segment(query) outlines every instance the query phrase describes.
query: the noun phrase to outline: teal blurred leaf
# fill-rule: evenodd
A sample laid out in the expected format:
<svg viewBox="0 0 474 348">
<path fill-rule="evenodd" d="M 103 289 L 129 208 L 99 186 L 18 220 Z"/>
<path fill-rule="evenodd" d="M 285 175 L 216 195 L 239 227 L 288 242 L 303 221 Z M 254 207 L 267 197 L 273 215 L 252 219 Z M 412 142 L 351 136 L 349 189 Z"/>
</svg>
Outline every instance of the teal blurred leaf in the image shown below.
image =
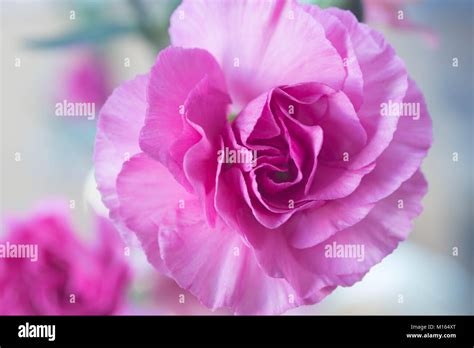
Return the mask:
<svg viewBox="0 0 474 348">
<path fill-rule="evenodd" d="M 138 30 L 138 26 L 133 25 L 109 22 L 98 24 L 94 26 L 77 28 L 79 29 L 56 37 L 35 39 L 27 39 L 26 44 L 27 48 L 40 49 L 59 48 L 82 44 L 96 44 L 104 42 L 126 34 L 136 33 Z"/>
</svg>

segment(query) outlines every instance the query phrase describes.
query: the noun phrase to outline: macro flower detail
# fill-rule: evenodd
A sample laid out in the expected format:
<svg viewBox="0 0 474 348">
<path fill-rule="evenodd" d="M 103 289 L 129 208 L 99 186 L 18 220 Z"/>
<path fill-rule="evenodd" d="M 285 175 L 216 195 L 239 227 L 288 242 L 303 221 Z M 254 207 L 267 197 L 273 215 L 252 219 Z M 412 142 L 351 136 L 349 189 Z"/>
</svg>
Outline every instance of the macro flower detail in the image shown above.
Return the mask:
<svg viewBox="0 0 474 348">
<path fill-rule="evenodd" d="M 97 217 L 96 228 L 98 235 L 97 243 L 93 245 L 86 245 L 77 238 L 69 220 L 69 208 L 66 202 L 54 200 L 45 200 L 26 218 L 7 216 L 5 223 L 6 234 L 2 238 L 0 245 L 0 255 L 2 259 L 0 265 L 0 314 L 5 315 L 109 315 L 118 313 L 122 308 L 130 278 L 130 271 L 125 261 L 123 244 L 111 222 L 102 217 Z"/>
<path fill-rule="evenodd" d="M 101 110 L 95 149 L 95 172 L 102 198 L 118 228 L 137 235 L 148 258 L 158 271 L 171 278 L 210 308 L 229 307 L 235 314 L 276 314 L 301 305 L 318 303 L 338 286 L 351 286 L 407 238 L 415 218 L 422 211 L 421 202 L 428 186 L 419 168 L 432 142 L 431 121 L 422 95 L 394 50 L 380 34 L 358 21 L 350 12 L 300 4 L 290 1 L 185 1 L 176 10 L 171 19 L 170 33 L 172 45 L 160 52 L 150 72 L 124 83 L 114 91 Z"/>
</svg>

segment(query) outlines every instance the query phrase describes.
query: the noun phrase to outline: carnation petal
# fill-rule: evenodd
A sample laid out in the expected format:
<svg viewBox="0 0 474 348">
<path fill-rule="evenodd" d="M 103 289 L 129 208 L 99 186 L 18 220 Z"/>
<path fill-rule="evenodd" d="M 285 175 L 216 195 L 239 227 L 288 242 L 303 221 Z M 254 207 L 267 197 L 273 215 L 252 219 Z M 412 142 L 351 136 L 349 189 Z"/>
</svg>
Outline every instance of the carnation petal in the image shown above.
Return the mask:
<svg viewBox="0 0 474 348">
<path fill-rule="evenodd" d="M 413 227 L 413 221 L 422 211 L 421 200 L 427 191 L 427 182 L 419 170 L 414 175 L 402 184 L 399 189 L 386 198 L 378 202 L 365 219 L 353 226 L 339 232 L 330 238 L 312 248 L 300 250 L 297 255 L 298 260 L 318 274 L 330 280 L 330 284 L 340 284 L 346 286 L 350 286 L 356 281 L 360 280 L 371 267 L 379 262 L 396 248 L 399 242 L 405 240 Z M 347 254 L 343 257 L 329 257 L 326 253 L 333 244 L 342 246 L 349 245 L 352 249 L 352 255 Z M 363 246 L 363 258 L 353 255 L 354 248 Z"/>
<path fill-rule="evenodd" d="M 145 123 L 141 131 L 139 143 L 142 150 L 165 165 L 182 185 L 190 191 L 194 190 L 184 174 L 182 159 L 187 149 L 194 145 L 202 136 L 190 122 L 201 127 L 203 132 L 215 134 L 217 127 L 222 127 L 226 120 L 226 112 L 212 112 L 212 114 L 206 114 L 207 109 L 199 116 L 194 111 L 194 116 L 188 115 L 189 98 L 192 91 L 200 85 L 201 80 L 206 79 L 204 91 L 213 91 L 212 99 L 218 94 L 225 103 L 230 102 L 225 93 L 226 89 L 222 72 L 213 57 L 207 51 L 200 49 L 186 49 L 174 47 L 169 47 L 160 53 L 150 75 L 150 81 L 147 92 L 149 106 L 146 115 Z"/>
<path fill-rule="evenodd" d="M 376 162 L 376 168 L 362 180 L 361 184 L 354 193 L 361 201 L 368 201 L 375 202 L 387 196 L 396 190 L 402 183 L 413 175 L 418 170 L 432 143 L 432 123 L 423 96 L 413 80 L 409 79 L 409 86 L 403 102 L 419 106 L 419 115 L 412 117 L 402 116 L 400 120 L 392 141 L 389 146 L 381 155 Z"/>
<path fill-rule="evenodd" d="M 315 81 L 328 84 L 337 89 L 342 85 L 345 74 L 341 57 L 326 37 L 322 26 L 309 14 L 293 1 L 262 1 L 240 0 L 220 1 L 204 0 L 184 0 L 171 17 L 170 33 L 172 45 L 186 47 L 198 47 L 208 50 L 218 61 L 224 72 L 231 97 L 239 109 L 262 93 L 280 85 L 291 84 L 308 81 Z"/>
<path fill-rule="evenodd" d="M 117 179 L 117 189 L 120 205 L 120 217 L 128 228 L 135 232 L 150 261 L 157 269 L 166 274 L 167 270 L 163 266 L 158 247 L 158 231 L 159 225 L 165 214 L 169 209 L 177 209 L 181 204 L 185 206 L 187 201 L 193 197 L 179 184 L 164 166 L 144 153 L 139 153 L 125 163 Z"/>
<path fill-rule="evenodd" d="M 170 270 L 173 277 L 180 286 L 188 290 L 207 306 L 213 309 L 221 307 L 229 307 L 237 314 L 279 314 L 291 308 L 307 302 L 298 296 L 285 279 L 272 278 L 265 274 L 258 265 L 251 249 L 244 244 L 239 234 L 220 223 L 212 230 L 202 217 L 202 212 L 198 201 L 177 213 L 176 220 L 160 228 L 160 248 L 166 265 Z"/>
<path fill-rule="evenodd" d="M 320 9 L 318 6 L 307 5 L 303 4 L 302 7 L 316 19 L 324 28 L 327 37 L 333 45 L 343 60 L 346 72 L 346 76 L 342 90 L 351 100 L 356 110 L 358 110 L 363 102 L 363 82 L 362 73 L 359 65 L 358 60 L 353 48 L 351 39 L 348 30 L 338 17 L 330 13 L 330 11 Z"/>
<path fill-rule="evenodd" d="M 98 184 L 98 189 L 101 193 L 103 201 L 106 206 L 110 211 L 111 217 L 115 216 L 118 206 L 118 200 L 116 192 L 115 182 L 116 178 L 122 167 L 123 162 L 140 151 L 138 140 L 139 133 L 144 121 L 146 110 L 146 86 L 148 82 L 148 76 L 142 75 L 124 83 L 116 89 L 108 99 L 100 111 L 95 147 L 94 158 L 96 179 Z"/>
<path fill-rule="evenodd" d="M 363 23 L 359 23 L 353 14 L 349 11 L 333 8 L 326 10 L 338 18 L 346 27 L 349 33 L 356 56 L 362 72 L 364 101 L 357 114 L 368 135 L 368 143 L 359 154 L 350 160 L 350 168 L 357 169 L 363 167 L 372 162 L 385 150 L 392 140 L 398 121 L 398 117 L 381 117 L 381 106 L 390 100 L 394 102 L 402 102 L 408 87 L 406 68 L 402 60 L 397 56 L 392 46 L 387 43 L 383 36 Z"/>
<path fill-rule="evenodd" d="M 259 239 L 255 252 L 259 264 L 268 274 L 274 277 L 283 277 L 289 282 L 300 296 L 306 297 L 318 292 L 322 289 L 340 285 L 348 286 L 361 279 L 372 267 L 395 249 L 399 242 L 405 239 L 413 227 L 412 220 L 422 212 L 421 200 L 427 191 L 427 184 L 422 174 L 418 171 L 393 194 L 385 199 L 377 203 L 374 209 L 359 223 L 341 231 L 312 248 L 298 249 L 292 248 L 284 239 L 283 234 L 274 231 L 261 229 L 254 236 Z M 335 241 L 336 245 L 364 245 L 363 259 L 359 259 L 359 255 L 355 252 L 349 257 L 330 257 L 325 253 L 328 245 L 332 246 Z M 399 208 L 400 204 L 399 199 L 403 200 L 403 208 Z"/>
</svg>

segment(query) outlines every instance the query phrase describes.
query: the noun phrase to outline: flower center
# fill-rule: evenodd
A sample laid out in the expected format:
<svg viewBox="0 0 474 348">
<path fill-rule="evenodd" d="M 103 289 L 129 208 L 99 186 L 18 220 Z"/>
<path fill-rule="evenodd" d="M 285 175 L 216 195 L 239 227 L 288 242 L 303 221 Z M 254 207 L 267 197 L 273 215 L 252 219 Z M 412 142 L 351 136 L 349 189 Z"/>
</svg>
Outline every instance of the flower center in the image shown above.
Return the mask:
<svg viewBox="0 0 474 348">
<path fill-rule="evenodd" d="M 231 123 L 232 123 L 232 121 L 236 118 L 238 113 L 237 112 L 234 112 L 230 113 L 227 117 L 228 122 Z"/>
</svg>

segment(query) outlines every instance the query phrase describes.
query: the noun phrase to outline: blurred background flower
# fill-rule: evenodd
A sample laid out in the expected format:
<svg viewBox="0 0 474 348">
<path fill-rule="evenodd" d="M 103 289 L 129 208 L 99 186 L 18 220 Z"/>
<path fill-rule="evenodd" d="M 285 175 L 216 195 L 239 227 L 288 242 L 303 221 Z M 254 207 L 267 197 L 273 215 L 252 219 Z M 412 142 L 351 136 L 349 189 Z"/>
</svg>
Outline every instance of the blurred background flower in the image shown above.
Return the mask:
<svg viewBox="0 0 474 348">
<path fill-rule="evenodd" d="M 5 251 L 0 264 L 0 314 L 5 315 L 107 315 L 118 313 L 122 308 L 130 278 L 130 271 L 125 258 L 123 243 L 109 220 L 102 217 L 96 217 L 96 234 L 98 239 L 95 245 L 88 245 L 78 239 L 70 224 L 69 215 L 69 207 L 66 201 L 47 200 L 40 203 L 29 217 L 6 217 L 6 233 L 2 242 Z"/>
<path fill-rule="evenodd" d="M 91 48 L 86 47 L 76 49 L 68 63 L 68 66 L 59 74 L 58 79 L 60 82 L 57 86 L 57 92 L 54 101 L 59 102 L 65 100 L 69 102 L 81 102 L 94 103 L 97 109 L 101 107 L 112 90 L 108 68 L 102 54 Z"/>
<path fill-rule="evenodd" d="M 432 48 L 438 47 L 439 44 L 437 35 L 426 25 L 420 24 L 411 20 L 409 15 L 405 13 L 407 6 L 419 0 L 363 0 L 364 20 L 372 25 L 379 24 L 385 25 L 398 30 L 403 30 L 409 33 L 415 33 L 421 35 L 427 44 L 428 43 Z"/>
</svg>

